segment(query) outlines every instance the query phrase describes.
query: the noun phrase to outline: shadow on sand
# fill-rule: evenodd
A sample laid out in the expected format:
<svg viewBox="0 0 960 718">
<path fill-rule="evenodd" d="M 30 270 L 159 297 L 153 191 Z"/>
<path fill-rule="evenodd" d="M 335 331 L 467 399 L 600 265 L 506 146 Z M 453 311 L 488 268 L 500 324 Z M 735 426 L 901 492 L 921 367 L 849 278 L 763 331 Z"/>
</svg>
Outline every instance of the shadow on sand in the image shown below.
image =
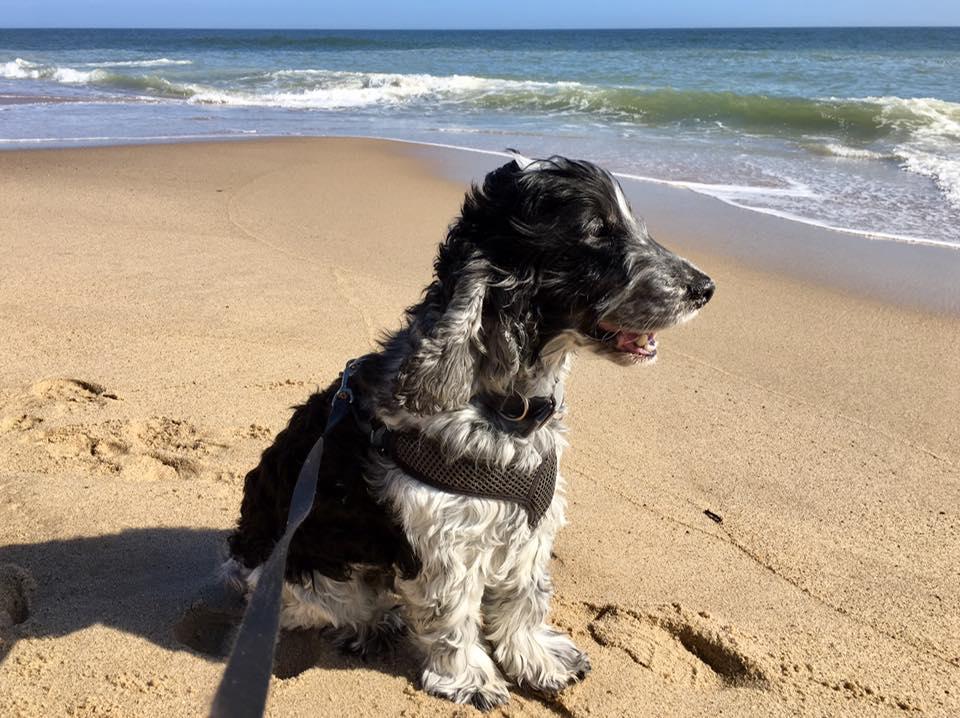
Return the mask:
<svg viewBox="0 0 960 718">
<path fill-rule="evenodd" d="M 142 637 L 171 650 L 193 650 L 209 660 L 222 661 L 229 651 L 234 629 L 243 612 L 241 597 L 226 591 L 215 577 L 224 552 L 226 532 L 220 530 L 183 528 L 143 528 L 108 535 L 0 547 L 0 664 L 18 639 L 29 637 L 60 637 L 99 623 Z M 295 676 L 310 668 L 347 669 L 365 665 L 415 682 L 417 660 L 408 647 L 401 647 L 395 655 L 376 659 L 367 664 L 354 657 L 342 654 L 321 630 L 284 632 L 277 647 L 274 674 L 282 679 Z"/>
</svg>

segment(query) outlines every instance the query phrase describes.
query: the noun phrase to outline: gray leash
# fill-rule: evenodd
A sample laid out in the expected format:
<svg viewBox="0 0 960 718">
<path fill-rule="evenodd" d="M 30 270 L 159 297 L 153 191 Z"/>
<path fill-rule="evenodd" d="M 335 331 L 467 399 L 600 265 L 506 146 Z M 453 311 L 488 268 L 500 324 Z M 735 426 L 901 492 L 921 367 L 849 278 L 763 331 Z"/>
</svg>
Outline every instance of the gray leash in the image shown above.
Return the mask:
<svg viewBox="0 0 960 718">
<path fill-rule="evenodd" d="M 263 569 L 247 607 L 225 670 L 211 707 L 210 718 L 258 718 L 264 714 L 279 627 L 280 602 L 288 548 L 294 534 L 313 508 L 325 439 L 336 425 L 350 413 L 354 398 L 348 382 L 359 366 L 359 360 L 350 360 L 344 369 L 340 386 L 332 401 L 332 406 L 323 434 L 312 447 L 301 469 L 292 495 L 285 532 L 275 546 Z"/>
</svg>

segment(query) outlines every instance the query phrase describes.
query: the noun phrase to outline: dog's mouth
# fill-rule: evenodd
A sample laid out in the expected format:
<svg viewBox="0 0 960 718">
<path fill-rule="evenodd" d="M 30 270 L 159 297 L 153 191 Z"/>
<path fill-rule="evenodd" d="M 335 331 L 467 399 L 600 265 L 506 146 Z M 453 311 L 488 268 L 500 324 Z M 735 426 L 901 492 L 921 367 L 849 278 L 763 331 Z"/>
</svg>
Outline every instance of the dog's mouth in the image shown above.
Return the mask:
<svg viewBox="0 0 960 718">
<path fill-rule="evenodd" d="M 654 360 L 657 355 L 657 343 L 654 331 L 636 331 L 618 327 L 602 320 L 598 325 L 597 335 L 593 338 L 602 344 L 617 352 L 631 356 L 635 362 L 645 362 Z"/>
</svg>

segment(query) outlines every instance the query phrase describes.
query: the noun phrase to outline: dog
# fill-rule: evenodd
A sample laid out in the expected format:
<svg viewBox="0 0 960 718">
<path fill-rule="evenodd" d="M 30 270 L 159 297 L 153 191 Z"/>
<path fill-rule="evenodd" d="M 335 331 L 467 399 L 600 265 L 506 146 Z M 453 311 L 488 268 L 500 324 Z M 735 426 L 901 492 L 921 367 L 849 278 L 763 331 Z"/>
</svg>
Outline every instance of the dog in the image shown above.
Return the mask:
<svg viewBox="0 0 960 718">
<path fill-rule="evenodd" d="M 403 328 L 383 338 L 379 350 L 360 359 L 353 371 L 354 419 L 339 424 L 327 438 L 314 508 L 290 545 L 282 598 L 282 628 L 333 627 L 343 648 L 365 655 L 410 634 L 423 653 L 422 686 L 428 693 L 485 710 L 508 701 L 508 680 L 549 694 L 587 676 L 591 662 L 569 637 L 546 622 L 552 592 L 549 564 L 555 533 L 564 523 L 564 484 L 555 467 L 565 444 L 563 386 L 576 351 L 590 351 L 623 365 L 650 364 L 657 360 L 657 332 L 692 318 L 714 295 L 714 282 L 691 263 L 657 244 L 631 209 L 616 178 L 593 163 L 556 156 L 536 161 L 518 155 L 471 187 L 437 254 L 434 278 L 419 303 L 407 309 Z M 246 477 L 239 521 L 230 538 L 226 576 L 250 592 L 284 527 L 293 487 L 306 455 L 325 428 L 339 381 L 296 408 L 289 423 Z M 516 478 L 541 477 L 539 500 L 501 487 Z M 414 437 L 404 460 L 376 436 Z M 469 486 L 453 490 L 435 477 L 459 472 Z M 424 455 L 433 456 L 433 466 L 410 468 Z M 470 487 L 490 482 L 486 494 Z"/>
</svg>

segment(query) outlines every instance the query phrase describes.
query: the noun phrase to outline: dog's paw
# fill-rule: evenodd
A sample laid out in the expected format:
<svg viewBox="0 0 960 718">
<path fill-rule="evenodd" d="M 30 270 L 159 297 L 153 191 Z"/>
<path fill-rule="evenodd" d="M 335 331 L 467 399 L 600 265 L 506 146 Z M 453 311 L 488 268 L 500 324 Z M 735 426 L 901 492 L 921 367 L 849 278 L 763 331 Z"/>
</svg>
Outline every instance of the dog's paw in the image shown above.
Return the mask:
<svg viewBox="0 0 960 718">
<path fill-rule="evenodd" d="M 592 668 L 590 660 L 587 654 L 579 649 L 570 641 L 569 650 L 561 655 L 557 656 L 558 660 L 562 663 L 565 668 L 566 675 L 568 676 L 567 684 L 583 680 L 590 672 Z"/>
<path fill-rule="evenodd" d="M 544 693 L 557 694 L 571 684 L 583 680 L 591 670 L 591 663 L 586 653 L 577 648 L 568 635 L 551 630 L 546 632 L 539 641 L 552 661 L 546 661 L 540 675 L 529 681 L 531 687 Z"/>
<path fill-rule="evenodd" d="M 590 661 L 586 653 L 580 650 L 567 635 L 551 628 L 544 627 L 539 630 L 527 641 L 514 641 L 508 646 L 501 646 L 496 657 L 507 673 L 521 685 L 527 686 L 539 692 L 549 694 L 557 694 L 570 685 L 584 679 L 591 669 Z"/>
<path fill-rule="evenodd" d="M 343 652 L 357 656 L 363 660 L 393 652 L 407 635 L 407 627 L 399 613 L 398 608 L 385 612 L 377 623 L 356 628 L 344 628 L 339 630 L 334 639 L 336 644 Z"/>
<path fill-rule="evenodd" d="M 505 685 L 501 687 L 496 687 L 486 686 L 474 692 L 469 696 L 469 700 L 458 701 L 465 703 L 469 703 L 479 710 L 485 712 L 493 709 L 498 706 L 506 704 L 509 700 L 509 694 Z"/>
<path fill-rule="evenodd" d="M 486 675 L 479 670 L 464 676 L 451 676 L 439 674 L 429 668 L 424 670 L 422 677 L 423 688 L 429 694 L 461 704 L 469 704 L 482 711 L 487 711 L 509 702 L 509 694 L 506 682 L 498 675 Z"/>
</svg>

